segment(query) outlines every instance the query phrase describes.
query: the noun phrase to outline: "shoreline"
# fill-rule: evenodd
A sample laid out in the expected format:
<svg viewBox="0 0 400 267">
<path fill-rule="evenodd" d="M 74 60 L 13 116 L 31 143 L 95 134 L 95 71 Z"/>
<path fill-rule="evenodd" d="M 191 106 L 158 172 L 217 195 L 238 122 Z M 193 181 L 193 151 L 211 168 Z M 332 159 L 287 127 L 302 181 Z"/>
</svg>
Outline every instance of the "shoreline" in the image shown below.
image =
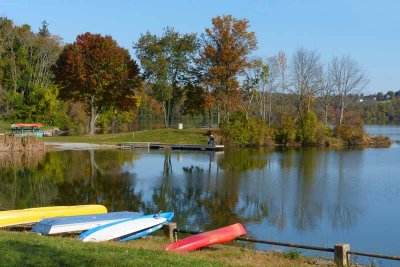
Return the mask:
<svg viewBox="0 0 400 267">
<path fill-rule="evenodd" d="M 66 145 L 76 149 L 83 149 L 81 143 L 98 145 L 96 146 L 84 145 L 89 149 L 111 149 L 117 144 L 135 144 L 134 147 L 147 147 L 148 143 L 156 144 L 185 145 L 207 146 L 208 140 L 210 133 L 214 133 L 215 129 L 159 129 L 157 130 L 150 130 L 134 132 L 113 134 L 81 135 L 83 136 L 62 136 L 44 137 L 43 140 L 46 144 L 54 143 L 75 143 L 81 145 Z M 258 148 L 264 148 L 270 149 L 279 148 L 309 148 L 311 147 L 327 149 L 337 149 L 383 147 L 381 148 L 389 147 L 393 142 L 389 139 L 378 137 L 363 138 L 362 143 L 355 143 L 349 144 L 342 140 L 335 138 L 328 138 L 325 143 L 321 145 L 301 145 L 295 142 L 286 144 L 280 144 L 275 142 L 262 146 L 258 146 Z M 234 145 L 226 143 L 225 148 L 235 147 L 242 148 L 257 148 L 256 146 Z M 60 147 L 61 145 L 56 145 Z"/>
<path fill-rule="evenodd" d="M 44 145 L 52 151 L 76 150 L 90 150 L 94 149 L 98 150 L 105 149 L 118 149 L 118 146 L 115 144 L 107 144 L 89 143 L 69 142 L 44 142 Z"/>
</svg>

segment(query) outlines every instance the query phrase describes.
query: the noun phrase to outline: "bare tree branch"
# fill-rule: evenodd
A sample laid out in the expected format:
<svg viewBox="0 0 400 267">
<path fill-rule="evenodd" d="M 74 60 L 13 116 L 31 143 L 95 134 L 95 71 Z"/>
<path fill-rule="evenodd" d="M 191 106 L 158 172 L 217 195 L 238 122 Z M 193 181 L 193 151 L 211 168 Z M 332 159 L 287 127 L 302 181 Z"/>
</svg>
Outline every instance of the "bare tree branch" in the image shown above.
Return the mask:
<svg viewBox="0 0 400 267">
<path fill-rule="evenodd" d="M 353 94 L 358 94 L 368 85 L 369 81 L 366 76 L 364 71 L 354 59 L 347 55 L 348 56 L 336 57 L 333 58 L 329 65 L 329 79 L 331 80 L 332 84 L 340 98 L 340 111 L 339 124 L 343 123 L 343 117 L 345 109 L 348 104 L 347 99 L 348 95 Z"/>
<path fill-rule="evenodd" d="M 321 88 L 322 76 L 322 65 L 320 62 L 320 56 L 316 52 L 311 50 L 307 50 L 303 48 L 300 48 L 294 53 L 291 66 L 291 79 L 292 85 L 289 91 L 298 95 L 299 97 L 297 107 L 299 111 L 310 110 L 312 102 L 314 98 L 318 93 Z"/>
</svg>

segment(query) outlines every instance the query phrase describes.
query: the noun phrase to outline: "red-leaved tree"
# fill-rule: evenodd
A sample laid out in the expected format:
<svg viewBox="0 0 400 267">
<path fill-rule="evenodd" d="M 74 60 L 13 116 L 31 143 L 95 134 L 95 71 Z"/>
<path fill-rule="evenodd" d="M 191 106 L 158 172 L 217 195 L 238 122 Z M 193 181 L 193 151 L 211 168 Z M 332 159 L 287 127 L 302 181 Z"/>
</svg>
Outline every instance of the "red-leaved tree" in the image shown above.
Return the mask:
<svg viewBox="0 0 400 267">
<path fill-rule="evenodd" d="M 97 119 L 100 113 L 110 108 L 117 108 L 125 110 L 137 107 L 135 92 L 141 85 L 141 81 L 137 64 L 130 56 L 127 50 L 119 46 L 111 36 L 102 36 L 98 34 L 87 33 L 78 35 L 74 43 L 66 45 L 57 62 L 54 71 L 56 79 L 61 84 L 60 93 L 61 99 L 70 99 L 86 103 L 90 117 L 89 130 L 89 134 L 94 134 Z"/>
</svg>

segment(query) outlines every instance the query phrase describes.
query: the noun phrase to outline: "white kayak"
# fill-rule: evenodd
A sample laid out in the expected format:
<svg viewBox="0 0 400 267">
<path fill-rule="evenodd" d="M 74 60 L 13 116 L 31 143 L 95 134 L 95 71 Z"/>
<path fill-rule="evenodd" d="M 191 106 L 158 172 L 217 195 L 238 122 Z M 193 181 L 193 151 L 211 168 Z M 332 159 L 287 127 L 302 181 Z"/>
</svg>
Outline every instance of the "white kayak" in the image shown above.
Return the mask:
<svg viewBox="0 0 400 267">
<path fill-rule="evenodd" d="M 81 234 L 78 238 L 84 242 L 100 242 L 112 240 L 122 240 L 128 238 L 133 235 L 141 232 L 158 225 L 166 223 L 173 217 L 173 212 L 167 212 L 158 214 L 148 215 L 132 219 L 125 220 L 112 223 L 97 227 L 96 227 Z"/>
<path fill-rule="evenodd" d="M 115 222 L 130 219 L 144 215 L 141 213 L 124 211 L 126 212 L 113 212 L 101 214 L 96 214 L 80 216 L 72 216 L 51 218 L 45 219 L 38 222 L 33 228 L 33 229 L 30 231 L 47 235 L 67 233 L 73 233 L 82 232 L 96 227 Z"/>
</svg>

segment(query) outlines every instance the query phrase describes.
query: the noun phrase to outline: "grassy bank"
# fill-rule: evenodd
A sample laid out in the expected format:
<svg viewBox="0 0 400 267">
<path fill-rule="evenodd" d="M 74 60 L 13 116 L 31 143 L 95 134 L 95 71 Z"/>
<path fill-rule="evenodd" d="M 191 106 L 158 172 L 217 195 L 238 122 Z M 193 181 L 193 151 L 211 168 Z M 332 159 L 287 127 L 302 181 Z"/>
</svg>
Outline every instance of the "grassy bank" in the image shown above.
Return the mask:
<svg viewBox="0 0 400 267">
<path fill-rule="evenodd" d="M 120 142 L 159 142 L 164 143 L 187 144 L 207 144 L 208 138 L 208 129 L 185 129 L 181 130 L 175 129 L 160 129 L 158 130 L 152 130 L 140 131 L 132 133 L 106 134 L 89 135 L 77 136 L 64 136 L 48 137 L 43 139 L 44 141 L 53 142 L 67 142 L 90 143 L 97 143 Z"/>
<path fill-rule="evenodd" d="M 301 258 L 297 259 L 291 259 L 286 255 L 278 253 L 266 253 L 253 250 L 237 248 L 211 249 L 206 249 L 196 252 L 182 255 L 163 252 L 162 247 L 169 242 L 162 238 L 143 239 L 124 243 L 83 243 L 74 239 L 57 237 L 48 237 L 25 233 L 21 233 L 0 231 L 0 251 L 1 257 L 0 266 L 308 266 L 316 264 L 327 263 L 316 259 Z"/>
<path fill-rule="evenodd" d="M 187 257 L 167 254 L 160 251 L 114 246 L 107 244 L 88 244 L 75 240 L 57 237 L 45 237 L 26 233 L 4 232 L 0 232 L 0 250 L 1 258 L 0 265 L 5 266 L 159 266 L 162 264 L 166 266 L 218 266 L 218 263 L 209 261 L 192 259 Z"/>
<path fill-rule="evenodd" d="M 4 133 L 8 131 L 9 131 L 10 127 L 10 123 L 0 120 L 0 133 Z"/>
</svg>

